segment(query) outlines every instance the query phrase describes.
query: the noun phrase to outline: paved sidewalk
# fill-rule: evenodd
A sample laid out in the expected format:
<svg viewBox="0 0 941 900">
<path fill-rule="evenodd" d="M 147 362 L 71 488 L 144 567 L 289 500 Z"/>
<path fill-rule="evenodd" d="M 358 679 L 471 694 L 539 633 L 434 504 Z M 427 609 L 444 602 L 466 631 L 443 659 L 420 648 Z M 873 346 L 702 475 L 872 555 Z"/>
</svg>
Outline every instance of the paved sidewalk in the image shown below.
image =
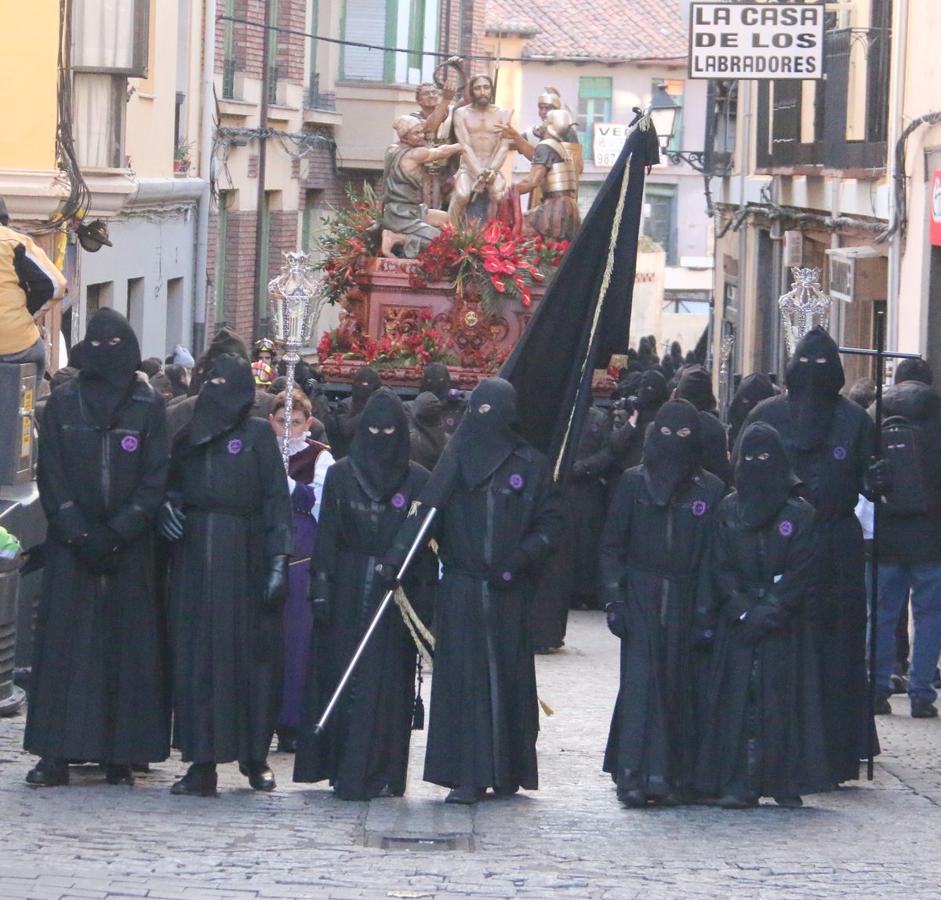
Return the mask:
<svg viewBox="0 0 941 900">
<path fill-rule="evenodd" d="M 599 770 L 616 685 L 617 647 L 598 612 L 572 615 L 566 649 L 537 659 L 540 695 L 557 713 L 541 720 L 540 765 L 542 791 L 482 803 L 472 811 L 442 807 L 443 790 L 420 782 L 425 733 L 414 735 L 410 786 L 406 799 L 353 803 L 338 802 L 326 788 L 291 784 L 291 757 L 271 755 L 280 788 L 270 796 L 250 792 L 234 766 L 220 767 L 220 799 L 172 798 L 167 788 L 185 770 L 177 757 L 157 767 L 133 788 L 106 786 L 96 768 L 73 770 L 73 785 L 62 789 L 32 789 L 22 780 L 32 761 L 21 750 L 23 717 L 0 720 L 0 819 L 4 826 L 0 857 L 0 900 L 126 897 L 173 898 L 421 898 L 444 897 L 530 898 L 793 897 L 938 897 L 941 851 L 941 720 L 911 720 L 905 698 L 894 698 L 895 716 L 879 719 L 884 752 L 873 781 L 807 799 L 803 810 L 789 811 L 770 806 L 738 813 L 703 807 L 630 811 L 616 803 L 612 781 Z"/>
</svg>

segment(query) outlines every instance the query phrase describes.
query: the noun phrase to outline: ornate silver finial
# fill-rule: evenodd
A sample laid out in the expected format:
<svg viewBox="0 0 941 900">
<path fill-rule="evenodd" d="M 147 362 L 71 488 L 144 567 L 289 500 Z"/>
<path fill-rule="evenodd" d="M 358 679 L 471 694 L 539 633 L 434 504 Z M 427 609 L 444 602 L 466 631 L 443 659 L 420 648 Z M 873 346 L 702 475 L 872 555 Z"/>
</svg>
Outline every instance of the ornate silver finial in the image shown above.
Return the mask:
<svg viewBox="0 0 941 900">
<path fill-rule="evenodd" d="M 820 270 L 816 268 L 805 268 L 795 267 L 791 269 L 794 280 L 790 291 L 779 297 L 778 304 L 781 314 L 787 351 L 789 355 L 793 354 L 798 342 L 813 328 L 819 325 L 826 329 L 829 325 L 829 315 L 832 299 L 820 290 Z"/>
</svg>

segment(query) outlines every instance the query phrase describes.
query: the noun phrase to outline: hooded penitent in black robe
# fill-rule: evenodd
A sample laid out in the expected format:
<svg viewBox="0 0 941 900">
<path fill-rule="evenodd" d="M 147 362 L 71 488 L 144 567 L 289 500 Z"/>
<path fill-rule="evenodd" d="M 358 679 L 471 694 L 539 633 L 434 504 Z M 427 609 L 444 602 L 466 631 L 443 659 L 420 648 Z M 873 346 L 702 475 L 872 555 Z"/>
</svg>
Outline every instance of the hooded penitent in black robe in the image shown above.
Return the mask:
<svg viewBox="0 0 941 900">
<path fill-rule="evenodd" d="M 24 748 L 45 758 L 78 759 L 121 765 L 166 759 L 169 751 L 169 714 L 166 688 L 164 626 L 155 589 L 152 520 L 163 496 L 167 467 L 167 445 L 163 403 L 150 386 L 134 374 L 140 360 L 138 342 L 125 318 L 111 309 L 102 309 L 88 322 L 81 375 L 53 392 L 46 407 L 39 453 L 38 482 L 41 503 L 48 522 L 43 589 L 37 625 L 36 646 Z"/>
<path fill-rule="evenodd" d="M 177 395 L 167 404 L 166 411 L 169 439 L 172 446 L 177 435 L 193 417 L 198 393 L 219 356 L 230 354 L 240 356 L 248 360 L 248 351 L 242 339 L 228 328 L 222 327 L 213 337 L 208 347 L 196 362 L 186 393 Z M 256 389 L 250 415 L 265 419 L 273 409 L 275 397 L 264 390 Z"/>
<path fill-rule="evenodd" d="M 663 404 L 647 437 L 643 464 L 622 474 L 609 509 L 601 544 L 602 597 L 611 623 L 612 613 L 622 622 L 620 688 L 611 724 L 603 768 L 618 785 L 619 798 L 631 791 L 639 806 L 645 799 L 687 795 L 693 785 L 697 734 L 697 701 L 693 653 L 696 594 L 711 521 L 726 489 L 720 480 L 700 468 L 701 428 L 699 416 L 692 404 L 677 400 Z"/>
<path fill-rule="evenodd" d="M 247 359 L 224 354 L 216 359 L 201 389 L 193 418 L 174 441 L 167 495 L 186 514 L 183 538 L 173 544 L 170 585 L 170 622 L 174 694 L 174 742 L 184 761 L 196 763 L 260 763 L 265 761 L 279 710 L 282 665 L 280 608 L 269 608 L 265 601 L 267 577 L 272 559 L 292 552 L 292 508 L 279 446 L 269 422 L 246 415 L 254 400 L 254 380 Z"/>
<path fill-rule="evenodd" d="M 737 389 L 728 409 L 728 420 L 729 428 L 728 439 L 730 447 L 734 447 L 735 443 L 747 417 L 757 404 L 764 400 L 774 396 L 777 392 L 770 378 L 762 373 L 751 373 L 743 378 Z"/>
<path fill-rule="evenodd" d="M 563 533 L 558 547 L 541 568 L 538 590 L 532 608 L 532 642 L 537 651 L 559 648 L 564 644 L 569 608 L 596 608 L 598 588 L 598 549 L 605 516 L 607 496 L 607 480 L 615 463 L 609 447 L 610 421 L 605 411 L 592 406 L 587 413 L 575 454 L 573 467 L 563 492 Z"/>
<path fill-rule="evenodd" d="M 703 793 L 732 799 L 736 806 L 755 802 L 762 795 L 785 801 L 831 788 L 814 626 L 808 611 L 815 576 L 813 507 L 793 494 L 796 481 L 777 431 L 762 422 L 747 427 L 738 446 L 735 476 L 737 491 L 721 503 L 714 524 L 709 561 L 710 585 L 699 600 L 702 629 L 716 634 L 708 688 L 708 711 L 700 750 L 697 785 Z"/>
<path fill-rule="evenodd" d="M 351 384 L 351 395 L 338 403 L 335 410 L 324 423 L 333 456 L 338 460 L 348 455 L 352 441 L 356 433 L 358 420 L 372 394 L 383 386 L 378 373 L 371 366 L 362 366 L 356 373 Z"/>
<path fill-rule="evenodd" d="M 453 434 L 464 416 L 466 404 L 459 391 L 453 388 L 448 368 L 443 363 L 429 363 L 423 370 L 419 393 L 429 392 L 435 395 L 441 403 L 441 421 L 447 435 Z"/>
<path fill-rule="evenodd" d="M 661 373 L 654 370 L 647 370 L 642 375 L 633 409 L 626 410 L 627 418 L 621 423 L 616 423 L 611 435 L 611 448 L 622 470 L 640 465 L 648 426 L 654 419 L 660 408 L 669 396 L 666 380 Z M 628 419 L 635 410 L 639 413 L 636 420 L 632 425 Z"/>
<path fill-rule="evenodd" d="M 386 793 L 401 797 L 405 789 L 415 690 L 416 648 L 396 605 L 386 610 L 323 735 L 314 736 L 312 730 L 349 663 L 386 590 L 375 569 L 386 556 L 411 507 L 428 478 L 428 471 L 409 459 L 408 421 L 400 399 L 384 388 L 371 396 L 360 418 L 349 456 L 331 467 L 326 478 L 318 535 L 312 560 L 312 596 L 329 610 L 328 621 L 315 622 L 307 696 L 307 723 L 301 731 L 295 762 L 294 781 L 315 782 L 328 779 L 340 799 L 366 800 Z M 413 566 L 406 588 L 410 601 L 423 621 L 429 622 L 429 595 L 438 570 L 433 555 L 426 549 Z"/>
<path fill-rule="evenodd" d="M 501 790 L 538 788 L 536 749 L 538 714 L 534 664 L 528 626 L 529 610 L 540 560 L 556 545 L 562 519 L 547 460 L 515 434 L 515 389 L 504 379 L 492 378 L 483 380 L 471 395 L 465 417 L 439 466 L 439 473 L 451 466 L 451 489 L 445 501 L 431 496 L 430 505 L 440 504 L 435 531 L 444 574 L 438 593 L 436 649 L 424 778 L 444 786 L 481 790 L 491 787 Z"/>
<path fill-rule="evenodd" d="M 717 405 L 712 389 L 710 373 L 701 366 L 697 365 L 683 369 L 676 388 L 675 398 L 686 400 L 694 405 L 699 412 L 703 431 L 703 444 L 702 467 L 718 477 L 728 486 L 732 481 L 732 471 L 728 450 L 728 438 L 725 428 L 719 420 L 716 409 Z"/>
<path fill-rule="evenodd" d="M 824 710 L 833 783 L 858 778 L 859 760 L 869 752 L 865 661 L 867 620 L 864 547 L 861 527 L 854 513 L 859 494 L 863 492 L 865 472 L 874 452 L 875 431 L 873 422 L 859 406 L 838 394 L 845 381 L 836 344 L 824 329 L 816 327 L 800 341 L 786 368 L 787 393 L 761 402 L 748 417 L 745 423 L 766 422 L 777 429 L 796 475 L 802 483 L 800 494 L 816 508 L 815 552 L 817 561 L 815 611 L 819 626 L 819 649 L 824 696 Z"/>
<path fill-rule="evenodd" d="M 436 466 L 448 440 L 448 433 L 445 429 L 442 420 L 442 405 L 438 397 L 429 391 L 421 392 L 411 404 L 409 410 L 410 451 L 411 459 L 430 471 Z"/>
</svg>

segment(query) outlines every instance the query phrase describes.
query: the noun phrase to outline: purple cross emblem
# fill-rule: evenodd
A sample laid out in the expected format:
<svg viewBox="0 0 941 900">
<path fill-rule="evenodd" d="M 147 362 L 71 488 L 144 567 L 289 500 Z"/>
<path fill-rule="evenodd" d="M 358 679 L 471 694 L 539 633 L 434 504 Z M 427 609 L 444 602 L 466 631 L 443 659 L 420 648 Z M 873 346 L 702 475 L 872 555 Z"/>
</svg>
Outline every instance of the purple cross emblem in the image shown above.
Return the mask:
<svg viewBox="0 0 941 900">
<path fill-rule="evenodd" d="M 132 435 L 126 435 L 121 441 L 121 447 L 125 452 L 132 453 L 136 451 L 139 446 L 139 442 L 138 438 Z"/>
<path fill-rule="evenodd" d="M 243 445 L 241 439 L 233 438 L 227 442 L 227 449 L 230 455 L 236 455 L 240 453 Z"/>
<path fill-rule="evenodd" d="M 783 520 L 778 527 L 779 534 L 783 537 L 790 537 L 794 531 L 794 527 L 792 522 L 788 520 Z"/>
<path fill-rule="evenodd" d="M 397 493 L 392 496 L 391 500 L 391 504 L 395 509 L 400 510 L 406 505 L 406 500 L 405 496 L 401 493 Z"/>
<path fill-rule="evenodd" d="M 834 448 L 832 455 L 834 459 L 838 461 L 842 461 L 846 459 L 848 454 L 846 448 L 842 446 L 838 446 Z"/>
<path fill-rule="evenodd" d="M 517 491 L 522 489 L 525 483 L 525 481 L 522 475 L 518 473 L 512 473 L 509 478 L 509 483 L 510 487 Z"/>
<path fill-rule="evenodd" d="M 697 500 L 692 503 L 692 514 L 697 517 L 703 516 L 706 512 L 708 507 L 706 502 L 702 500 Z"/>
</svg>

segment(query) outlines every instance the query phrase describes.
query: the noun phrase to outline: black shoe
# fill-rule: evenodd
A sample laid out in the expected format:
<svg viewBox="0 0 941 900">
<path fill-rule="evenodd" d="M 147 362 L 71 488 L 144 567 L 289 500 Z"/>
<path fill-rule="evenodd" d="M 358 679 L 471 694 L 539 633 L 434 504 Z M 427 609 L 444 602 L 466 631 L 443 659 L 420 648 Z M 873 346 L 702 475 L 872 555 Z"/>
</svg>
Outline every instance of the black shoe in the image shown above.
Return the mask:
<svg viewBox="0 0 941 900">
<path fill-rule="evenodd" d="M 507 784 L 509 785 L 495 786 L 493 789 L 494 796 L 503 798 L 512 796 L 518 793 L 519 789 L 519 784 Z"/>
<path fill-rule="evenodd" d="M 190 766 L 185 776 L 171 786 L 171 793 L 175 795 L 210 797 L 217 796 L 217 774 L 214 764 L 195 764 Z"/>
<path fill-rule="evenodd" d="M 644 808 L 647 804 L 647 797 L 641 790 L 631 790 L 618 788 L 617 791 L 617 800 L 627 807 L 632 808 Z"/>
<path fill-rule="evenodd" d="M 937 689 L 941 688 L 941 669 L 936 668 L 935 674 L 932 682 L 932 686 Z"/>
<path fill-rule="evenodd" d="M 938 710 L 934 705 L 932 701 L 921 699 L 911 698 L 911 717 L 916 718 L 933 718 L 938 717 Z"/>
<path fill-rule="evenodd" d="M 50 759 L 41 759 L 36 766 L 27 773 L 26 782 L 31 785 L 51 787 L 69 785 L 69 774 L 68 765 L 64 760 Z"/>
<path fill-rule="evenodd" d="M 131 768 L 132 772 L 142 774 L 149 774 L 151 771 L 150 765 L 147 763 L 140 764 L 132 764 L 130 768 Z"/>
<path fill-rule="evenodd" d="M 661 797 L 653 798 L 655 802 L 662 806 L 673 807 L 685 805 L 691 805 L 694 801 L 694 796 L 691 791 L 683 790 L 671 791 L 668 795 Z"/>
<path fill-rule="evenodd" d="M 890 676 L 890 681 L 892 689 L 892 694 L 906 694 L 908 687 L 908 680 L 904 675 L 898 674 L 894 674 Z"/>
<path fill-rule="evenodd" d="M 758 805 L 757 798 L 744 796 L 733 794 L 728 794 L 719 798 L 717 804 L 720 808 L 730 810 L 745 809 L 754 807 Z"/>
<path fill-rule="evenodd" d="M 881 694 L 877 694 L 875 698 L 874 713 L 876 715 L 892 715 L 893 711 L 889 699 L 889 695 Z"/>
<path fill-rule="evenodd" d="M 797 795 L 788 795 L 784 796 L 777 796 L 773 798 L 777 805 L 783 808 L 794 809 L 801 808 L 803 805 L 802 798 Z"/>
<path fill-rule="evenodd" d="M 108 784 L 133 786 L 135 781 L 131 767 L 126 765 L 109 764 L 105 766 L 105 777 Z"/>
<path fill-rule="evenodd" d="M 444 802 L 449 803 L 465 805 L 471 805 L 475 804 L 484 798 L 486 794 L 486 790 L 470 786 L 459 786 L 451 790 L 446 797 Z"/>
<path fill-rule="evenodd" d="M 240 764 L 239 769 L 240 773 L 248 777 L 249 783 L 253 790 L 257 791 L 268 792 L 273 791 L 277 785 L 272 771 L 265 761 L 259 763 L 254 763 Z"/>
</svg>

